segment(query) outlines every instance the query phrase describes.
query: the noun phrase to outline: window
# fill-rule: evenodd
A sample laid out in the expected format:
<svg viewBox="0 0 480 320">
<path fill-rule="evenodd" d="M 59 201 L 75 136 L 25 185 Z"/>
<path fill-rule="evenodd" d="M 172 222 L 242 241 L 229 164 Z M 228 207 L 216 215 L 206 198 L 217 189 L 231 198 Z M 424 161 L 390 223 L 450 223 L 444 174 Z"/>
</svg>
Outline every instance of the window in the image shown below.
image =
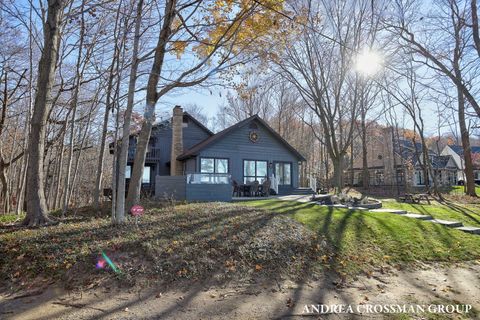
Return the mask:
<svg viewBox="0 0 480 320">
<path fill-rule="evenodd" d="M 279 185 L 291 185 L 291 163 L 275 163 L 275 173 L 277 180 L 278 178 Z"/>
<path fill-rule="evenodd" d="M 263 183 L 264 180 L 267 175 L 267 161 L 245 160 L 244 161 L 244 183 L 250 183 L 255 181 L 256 179 L 259 183 Z"/>
<path fill-rule="evenodd" d="M 384 181 L 384 172 L 380 170 L 377 170 L 375 173 L 375 184 L 378 185 L 382 185 Z"/>
<path fill-rule="evenodd" d="M 128 165 L 126 167 L 125 173 L 125 177 L 126 179 L 130 179 L 131 177 L 131 167 L 132 166 Z"/>
<path fill-rule="evenodd" d="M 424 176 L 423 171 L 417 171 L 415 172 L 416 180 L 416 185 L 423 185 L 425 184 L 424 180 Z"/>
<path fill-rule="evenodd" d="M 151 181 L 151 167 L 147 166 L 145 166 L 143 171 L 142 182 L 142 183 L 149 184 Z"/>
<path fill-rule="evenodd" d="M 397 179 L 397 183 L 400 184 L 404 183 L 405 176 L 404 173 L 403 169 L 397 169 L 396 174 Z"/>
<path fill-rule="evenodd" d="M 227 173 L 229 172 L 228 163 L 228 159 L 218 158 L 201 158 L 200 163 L 200 172 L 203 173 Z"/>
</svg>

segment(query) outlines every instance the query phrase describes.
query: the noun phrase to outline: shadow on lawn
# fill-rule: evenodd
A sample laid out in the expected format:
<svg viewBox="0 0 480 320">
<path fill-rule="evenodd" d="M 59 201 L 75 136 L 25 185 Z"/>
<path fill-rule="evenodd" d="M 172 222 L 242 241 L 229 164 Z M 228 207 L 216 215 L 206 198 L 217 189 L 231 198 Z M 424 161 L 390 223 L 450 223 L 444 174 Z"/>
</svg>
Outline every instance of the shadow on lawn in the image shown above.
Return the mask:
<svg viewBox="0 0 480 320">
<path fill-rule="evenodd" d="M 457 212 L 467 217 L 478 224 L 480 224 L 480 215 L 479 213 L 465 207 L 459 205 L 455 203 L 446 201 L 448 202 L 446 202 L 442 203 L 445 205 L 449 208 L 456 212 Z"/>
<path fill-rule="evenodd" d="M 273 206 L 271 202 L 260 203 L 256 209 L 237 205 L 217 205 L 194 212 L 196 207 L 192 205 L 182 206 L 175 212 L 160 211 L 153 217 L 146 216 L 140 223 L 137 235 L 131 236 L 132 225 L 115 227 L 105 222 L 100 225 L 86 225 L 80 228 L 53 231 L 40 236 L 24 239 L 42 243 L 44 252 L 54 252 L 60 255 L 75 241 L 80 246 L 87 246 L 92 251 L 109 249 L 110 245 L 108 241 L 113 238 L 120 239 L 117 250 L 141 249 L 140 252 L 145 252 L 145 263 L 150 266 L 161 266 L 157 280 L 166 280 L 169 286 L 177 289 L 182 288 L 187 291 L 182 300 L 174 302 L 150 318 L 159 318 L 172 317 L 174 313 L 185 308 L 203 291 L 211 286 L 223 286 L 229 284 L 231 278 L 221 276 L 225 267 L 225 260 L 235 256 L 239 249 L 249 245 L 253 239 L 261 238 L 275 219 L 287 215 L 295 215 L 306 209 L 317 209 L 318 205 L 310 203 L 284 202 L 277 201 Z M 316 304 L 324 302 L 327 294 L 333 291 L 348 304 L 355 303 L 336 286 L 341 284 L 338 267 L 341 257 L 337 254 L 345 243 L 347 229 L 353 230 L 353 240 L 360 242 L 369 236 L 364 213 L 352 210 L 335 210 L 331 207 L 325 207 L 324 213 L 319 217 L 317 230 L 318 244 L 322 244 L 322 251 L 311 254 L 309 250 L 302 252 L 304 260 L 299 275 L 298 287 L 290 294 L 291 304 Z M 259 256 L 254 256 L 245 264 L 247 268 L 253 268 L 259 263 L 272 267 L 261 277 L 251 272 L 246 281 L 245 292 L 257 290 L 262 280 L 269 285 L 277 284 L 278 277 L 284 272 L 285 264 L 278 256 L 259 262 Z M 110 308 L 93 315 L 89 319 L 111 318 L 113 314 L 155 298 L 157 292 L 168 292 L 169 288 L 160 282 L 129 301 L 122 301 Z M 316 283 L 318 287 L 314 293 L 315 301 L 305 301 L 302 295 L 308 281 L 308 277 L 318 270 L 319 263 L 318 256 L 326 254 L 330 256 L 329 264 L 333 269 L 323 269 L 324 273 Z M 192 266 L 187 262 L 190 260 L 205 261 L 199 273 L 191 278 L 178 281 L 178 271 Z M 368 215 L 401 245 L 403 240 L 393 227 L 384 220 L 373 214 Z M 292 310 L 286 306 L 286 300 L 276 304 L 272 317 L 280 318 L 292 316 Z M 450 246 L 452 243 L 447 231 L 443 226 L 433 225 L 434 229 L 441 241 Z M 272 247 L 287 248 L 292 247 L 292 240 L 286 237 L 274 238 L 270 243 Z M 412 224 L 417 228 L 416 232 L 427 233 L 425 222 L 415 220 Z M 88 307 L 96 309 L 102 302 L 101 298 L 88 302 Z M 91 255 L 79 255 L 78 260 L 94 264 Z M 62 245 L 51 242 L 52 238 L 65 238 L 70 239 Z M 60 317 L 71 311 L 64 310 L 48 317 Z M 182 241 L 182 248 L 171 245 L 173 241 Z M 33 302 L 27 308 L 32 309 L 40 304 Z M 430 292 L 430 288 L 426 285 L 420 289 Z M 42 257 L 36 257 L 29 257 L 32 262 Z M 0 304 L 0 309 L 7 307 L 5 302 Z M 236 307 L 233 302 L 228 308 L 232 310 Z M 173 249 L 173 254 L 167 254 L 169 248 Z M 239 263 L 239 271 L 246 271 Z M 59 297 L 52 296 L 50 303 Z M 182 256 L 175 258 L 176 251 Z M 269 212 L 257 208 L 268 208 Z M 306 241 L 301 241 L 304 247 Z M 231 239 L 238 239 L 231 243 Z M 16 256 L 9 256 L 11 260 Z"/>
</svg>

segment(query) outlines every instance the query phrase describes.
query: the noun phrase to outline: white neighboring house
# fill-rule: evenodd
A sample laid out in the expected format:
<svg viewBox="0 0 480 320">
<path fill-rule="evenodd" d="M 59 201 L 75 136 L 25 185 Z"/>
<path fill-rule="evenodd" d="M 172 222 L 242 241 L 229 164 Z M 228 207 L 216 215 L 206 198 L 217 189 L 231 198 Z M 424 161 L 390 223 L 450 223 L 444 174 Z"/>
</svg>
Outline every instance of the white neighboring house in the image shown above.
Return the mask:
<svg viewBox="0 0 480 320">
<path fill-rule="evenodd" d="M 457 174 L 458 180 L 466 181 L 464 169 L 465 167 L 465 163 L 463 155 L 463 150 L 462 146 L 458 145 L 448 145 L 443 148 L 441 155 L 451 155 L 456 164 L 458 168 Z M 480 147 L 472 146 L 471 149 L 472 153 L 472 157 L 476 158 L 475 153 L 480 158 Z M 480 177 L 480 168 L 474 166 L 474 179 L 479 181 Z"/>
</svg>

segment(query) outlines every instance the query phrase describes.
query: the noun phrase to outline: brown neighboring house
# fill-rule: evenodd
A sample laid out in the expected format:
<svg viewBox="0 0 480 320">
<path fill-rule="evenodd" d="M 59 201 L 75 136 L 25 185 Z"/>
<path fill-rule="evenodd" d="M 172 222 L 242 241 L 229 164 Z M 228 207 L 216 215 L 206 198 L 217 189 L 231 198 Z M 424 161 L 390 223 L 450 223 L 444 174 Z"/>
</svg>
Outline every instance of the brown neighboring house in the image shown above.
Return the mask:
<svg viewBox="0 0 480 320">
<path fill-rule="evenodd" d="M 392 127 L 384 127 L 374 129 L 368 137 L 367 150 L 367 159 L 369 175 L 369 186 L 376 186 L 420 187 L 425 186 L 426 180 L 423 168 L 423 155 L 421 143 L 414 143 L 410 140 L 401 137 L 397 138 Z M 457 184 L 457 177 L 458 167 L 452 156 L 448 155 L 439 155 L 430 150 L 428 156 L 432 164 L 432 168 L 441 186 L 450 186 Z M 362 186 L 363 161 L 361 152 L 356 155 L 353 161 L 353 166 L 348 170 L 346 182 L 351 181 L 353 176 L 353 186 Z M 432 185 L 433 184 L 432 177 L 427 177 Z"/>
</svg>

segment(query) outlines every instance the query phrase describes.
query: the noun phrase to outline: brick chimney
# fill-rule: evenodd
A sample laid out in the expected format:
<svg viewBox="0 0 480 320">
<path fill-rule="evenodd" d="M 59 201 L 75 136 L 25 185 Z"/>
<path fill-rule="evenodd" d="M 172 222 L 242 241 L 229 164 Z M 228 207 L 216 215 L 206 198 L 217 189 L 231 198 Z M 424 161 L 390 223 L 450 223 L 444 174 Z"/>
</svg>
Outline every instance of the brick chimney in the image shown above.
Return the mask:
<svg viewBox="0 0 480 320">
<path fill-rule="evenodd" d="M 173 108 L 172 127 L 172 136 L 171 155 L 171 159 L 170 176 L 178 176 L 183 175 L 183 166 L 182 162 L 177 160 L 177 157 L 183 153 L 183 110 L 181 106 L 176 106 Z"/>
</svg>

